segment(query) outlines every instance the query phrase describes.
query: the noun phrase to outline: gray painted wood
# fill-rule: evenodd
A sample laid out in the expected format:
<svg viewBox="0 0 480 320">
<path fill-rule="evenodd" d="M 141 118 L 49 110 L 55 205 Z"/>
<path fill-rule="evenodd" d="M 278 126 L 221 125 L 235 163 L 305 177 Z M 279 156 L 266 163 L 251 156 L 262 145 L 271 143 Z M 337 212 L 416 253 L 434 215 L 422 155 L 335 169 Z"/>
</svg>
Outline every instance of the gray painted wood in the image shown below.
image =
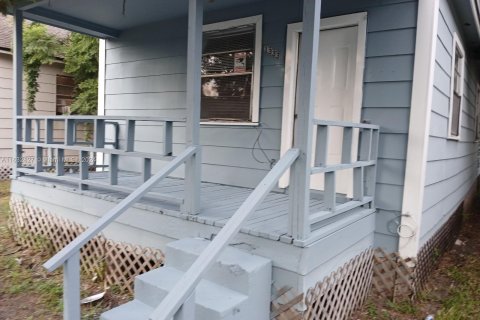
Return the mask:
<svg viewBox="0 0 480 320">
<path fill-rule="evenodd" d="M 202 180 L 253 188 L 269 170 L 269 165 L 257 162 L 250 153 L 257 137 L 271 159 L 278 160 L 280 145 L 281 114 L 283 91 L 283 73 L 287 24 L 302 21 L 302 2 L 265 0 L 256 6 L 239 6 L 234 10 L 223 10 L 205 13 L 205 22 L 210 23 L 259 14 L 263 14 L 263 44 L 280 50 L 280 59 L 275 59 L 263 52 L 262 59 L 262 79 L 259 128 L 245 127 L 202 125 L 200 129 L 200 143 L 204 146 L 202 173 Z M 323 17 L 366 11 L 368 16 L 367 53 L 362 118 L 382 127 L 379 145 L 379 158 L 389 160 L 405 160 L 413 64 L 413 50 L 415 41 L 417 2 L 406 0 L 365 1 L 345 0 L 340 2 L 334 1 L 325 1 L 322 6 Z M 185 115 L 186 101 L 185 91 L 187 22 L 185 18 L 179 18 L 125 31 L 118 39 L 107 41 L 107 77 L 106 114 L 173 116 Z M 390 210 L 400 211 L 405 163 L 401 161 L 378 162 L 379 180 L 377 184 L 377 196 L 385 197 L 376 202 L 381 214 Z M 146 127 L 137 126 L 136 145 L 147 148 L 151 142 L 161 141 L 162 133 L 158 129 L 154 134 Z M 185 141 L 184 127 L 173 126 L 174 154 Z M 120 167 L 141 169 L 141 163 L 123 162 Z M 255 155 L 263 161 L 257 145 Z M 160 166 L 152 162 L 154 172 Z M 387 233 L 385 237 L 395 237 L 395 233 Z M 385 230 L 382 225 L 378 230 Z"/>
<path fill-rule="evenodd" d="M 469 62 L 467 53 L 467 62 L 465 68 L 465 81 L 462 111 L 462 117 L 459 141 L 448 139 L 448 121 L 450 98 L 450 87 L 453 40 L 453 33 L 457 32 L 462 39 L 462 22 L 456 19 L 446 0 L 440 0 L 440 10 L 438 27 L 435 76 L 427 164 L 420 244 L 425 243 L 444 222 L 448 219 L 468 193 L 476 180 L 477 174 L 477 146 L 474 135 L 475 126 L 474 121 L 476 104 L 475 89 L 478 82 L 473 66 Z"/>
</svg>

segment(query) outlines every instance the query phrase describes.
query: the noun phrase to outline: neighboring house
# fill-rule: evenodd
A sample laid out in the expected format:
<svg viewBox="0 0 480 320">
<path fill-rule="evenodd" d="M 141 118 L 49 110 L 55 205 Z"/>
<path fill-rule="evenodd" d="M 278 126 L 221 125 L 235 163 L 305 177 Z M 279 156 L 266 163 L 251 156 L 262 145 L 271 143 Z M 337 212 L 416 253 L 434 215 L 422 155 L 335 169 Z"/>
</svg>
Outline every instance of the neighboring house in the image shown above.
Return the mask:
<svg viewBox="0 0 480 320">
<path fill-rule="evenodd" d="M 12 183 L 12 201 L 23 201 L 29 207 L 93 227 L 45 265 L 51 271 L 64 264 L 66 274 L 65 319 L 78 319 L 78 249 L 101 230 L 107 238 L 166 250 L 166 266 L 137 278 L 135 301 L 102 315 L 102 319 L 145 319 L 153 313 L 152 319 L 193 319 L 193 311 L 199 319 L 269 319 L 271 288 L 290 287 L 307 298 L 296 309 L 304 309 L 307 319 L 346 317 L 365 297 L 371 276 L 371 248 L 378 247 L 412 261 L 415 272 L 427 269 L 434 263 L 436 245 L 454 235 L 451 226 L 461 208 L 476 192 L 477 170 L 478 50 L 480 43 L 479 7 L 477 1 L 421 0 L 303 0 L 244 0 L 202 1 L 140 1 L 119 5 L 108 2 L 68 0 L 36 3 L 15 11 L 18 21 L 23 17 L 103 38 L 100 53 L 99 117 L 43 117 L 47 137 L 42 142 L 32 142 L 27 132 L 35 118 L 21 115 L 21 101 L 17 99 L 18 121 L 14 123 L 18 141 L 17 154 L 24 147 L 34 147 L 38 156 L 47 148 L 54 148 L 60 157 L 67 150 L 77 150 L 83 158 L 93 151 L 104 156 L 107 172 L 89 172 L 87 156 L 80 165 L 80 174 L 65 174 L 63 164 L 58 162 L 55 173 L 46 173 L 41 166 L 30 167 L 17 164 Z M 74 140 L 75 121 L 94 124 L 94 146 L 86 146 Z M 68 125 L 65 138 L 54 142 L 50 133 L 57 121 Z M 118 139 L 118 148 L 105 147 L 105 138 Z M 118 133 L 106 131 L 107 122 L 117 123 Z M 339 272 L 322 283 L 333 272 Z"/>
<path fill-rule="evenodd" d="M 12 99 L 12 80 L 13 66 L 12 49 L 13 19 L 9 16 L 5 17 L 0 15 L 0 108 L 1 112 L 0 121 L 0 158 L 1 160 L 0 167 L 10 169 L 11 163 L 13 142 L 12 129 L 13 104 Z M 73 78 L 63 72 L 63 64 L 60 59 L 51 65 L 42 65 L 38 80 L 39 86 L 39 90 L 36 97 L 35 110 L 31 115 L 56 115 L 65 113 L 73 98 Z M 47 26 L 48 32 L 63 40 L 68 36 L 69 32 L 63 29 Z M 0 176 L 3 179 L 8 179 L 10 174 L 8 170 L 2 170 Z M 56 134 L 62 134 L 61 131 Z"/>
</svg>

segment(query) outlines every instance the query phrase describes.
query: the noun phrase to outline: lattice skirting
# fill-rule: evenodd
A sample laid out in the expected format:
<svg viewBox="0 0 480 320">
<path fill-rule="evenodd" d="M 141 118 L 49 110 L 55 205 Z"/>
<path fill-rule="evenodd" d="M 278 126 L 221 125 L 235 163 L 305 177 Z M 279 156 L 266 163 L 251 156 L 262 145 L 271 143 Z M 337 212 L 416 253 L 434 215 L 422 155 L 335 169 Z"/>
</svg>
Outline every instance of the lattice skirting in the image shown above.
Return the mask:
<svg viewBox="0 0 480 320">
<path fill-rule="evenodd" d="M 12 171 L 11 167 L 4 166 L 0 166 L 0 181 L 9 180 L 12 173 Z"/>
<path fill-rule="evenodd" d="M 421 248 L 417 256 L 417 263 L 415 273 L 415 281 L 414 285 L 417 291 L 423 289 L 427 281 L 429 276 L 437 267 L 440 257 L 453 246 L 460 233 L 463 221 L 463 203 L 457 209 L 453 215 L 449 219 Z"/>
<path fill-rule="evenodd" d="M 373 282 L 373 293 L 385 298 L 391 299 L 392 301 L 410 299 L 414 299 L 419 291 L 423 289 L 430 275 L 437 266 L 439 259 L 453 244 L 457 238 L 461 229 L 463 208 L 462 204 L 449 219 L 422 247 L 419 251 L 416 259 L 403 259 L 396 253 L 387 253 L 380 249 L 375 250 L 374 259 L 375 260 Z"/>
<path fill-rule="evenodd" d="M 111 241 L 100 235 L 90 241 L 81 251 L 81 260 L 82 270 L 88 274 L 103 278 L 107 286 L 115 285 L 120 289 L 133 293 L 133 285 L 134 277 L 138 275 L 163 265 L 164 255 L 160 250 L 123 243 Z M 12 198 L 10 202 L 11 214 L 9 225 L 16 241 L 20 244 L 27 247 L 45 250 L 51 254 L 56 253 L 86 229 L 84 226 L 52 214 L 43 209 L 32 206 L 27 202 Z"/>
<path fill-rule="evenodd" d="M 373 249 L 368 249 L 351 260 L 328 277 L 307 291 L 305 299 L 306 310 L 302 319 L 309 320 L 348 319 L 356 308 L 360 307 L 365 301 L 368 295 L 372 279 L 373 257 Z"/>
</svg>

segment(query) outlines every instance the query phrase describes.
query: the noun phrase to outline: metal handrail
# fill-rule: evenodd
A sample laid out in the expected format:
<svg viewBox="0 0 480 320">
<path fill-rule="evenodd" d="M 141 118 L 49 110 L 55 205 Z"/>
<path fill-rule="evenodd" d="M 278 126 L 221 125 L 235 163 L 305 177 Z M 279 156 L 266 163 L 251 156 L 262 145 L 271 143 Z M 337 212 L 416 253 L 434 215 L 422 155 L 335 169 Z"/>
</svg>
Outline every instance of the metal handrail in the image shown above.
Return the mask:
<svg viewBox="0 0 480 320">
<path fill-rule="evenodd" d="M 280 178 L 291 166 L 298 157 L 300 153 L 298 149 L 290 149 L 284 155 L 264 178 L 232 216 L 218 234 L 200 255 L 166 297 L 162 301 L 150 316 L 150 320 L 164 320 L 179 319 L 178 315 L 186 303 L 194 304 L 193 295 L 195 288 L 203 276 L 211 266 L 222 251 L 238 233 L 246 220 L 258 207 L 270 192 L 277 184 Z M 189 304 L 188 308 L 193 307 Z"/>
</svg>

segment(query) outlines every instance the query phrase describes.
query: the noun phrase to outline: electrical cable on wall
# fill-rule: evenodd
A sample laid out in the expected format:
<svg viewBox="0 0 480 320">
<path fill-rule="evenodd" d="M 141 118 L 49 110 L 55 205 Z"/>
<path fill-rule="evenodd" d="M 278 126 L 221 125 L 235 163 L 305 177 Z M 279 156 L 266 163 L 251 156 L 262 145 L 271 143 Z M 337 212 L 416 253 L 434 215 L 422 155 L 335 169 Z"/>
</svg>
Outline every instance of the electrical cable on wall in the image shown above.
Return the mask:
<svg viewBox="0 0 480 320">
<path fill-rule="evenodd" d="M 264 148 L 262 146 L 260 140 L 261 136 L 263 132 L 263 128 L 261 126 L 260 130 L 259 128 L 254 128 L 257 130 L 258 134 L 256 139 L 251 149 L 251 154 L 254 160 L 259 163 L 264 164 L 269 164 L 269 165 L 271 169 L 275 165 L 276 161 L 275 159 L 270 159 Z M 255 153 L 256 146 L 258 146 L 258 148 L 261 152 L 266 161 L 261 161 L 263 160 L 258 159 Z"/>
</svg>

